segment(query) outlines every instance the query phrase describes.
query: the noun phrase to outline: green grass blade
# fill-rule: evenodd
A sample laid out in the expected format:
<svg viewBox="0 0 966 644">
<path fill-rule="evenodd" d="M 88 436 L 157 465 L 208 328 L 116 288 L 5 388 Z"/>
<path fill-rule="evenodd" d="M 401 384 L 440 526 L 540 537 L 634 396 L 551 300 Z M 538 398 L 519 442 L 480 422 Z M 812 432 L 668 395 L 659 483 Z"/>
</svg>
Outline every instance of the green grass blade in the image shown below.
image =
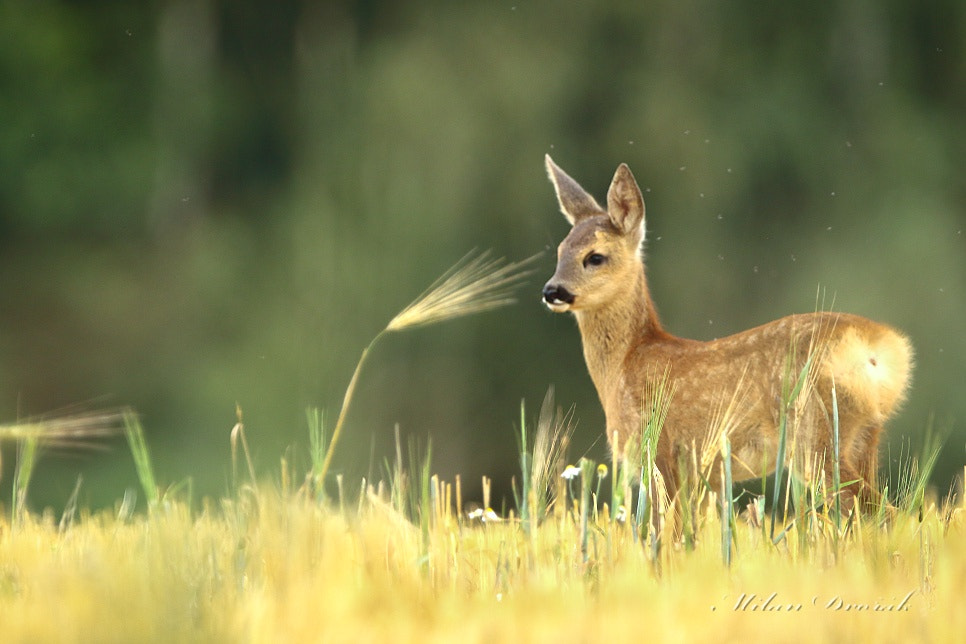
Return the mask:
<svg viewBox="0 0 966 644">
<path fill-rule="evenodd" d="M 514 488 L 515 501 L 525 530 L 530 531 L 530 519 L 529 506 L 531 466 L 532 459 L 528 450 L 526 416 L 525 409 L 525 401 L 521 399 L 520 408 L 520 421 L 519 444 L 518 448 L 521 472 L 522 488 L 518 497 L 515 485 Z"/>
<path fill-rule="evenodd" d="M 38 455 L 38 438 L 34 436 L 28 436 L 20 444 L 18 449 L 17 464 L 15 469 L 12 493 L 13 497 L 12 512 L 12 520 L 14 524 L 21 524 L 27 513 L 26 505 L 27 493 Z"/>
<path fill-rule="evenodd" d="M 774 478 L 775 482 L 775 492 L 772 503 L 770 537 L 775 542 L 775 524 L 778 512 L 779 492 L 782 478 L 784 474 L 787 449 L 787 440 L 789 416 L 807 381 L 812 360 L 814 353 L 810 352 L 793 385 L 791 383 L 791 376 L 793 368 L 793 359 L 796 354 L 796 345 L 794 340 L 788 349 L 782 383 L 782 396 L 780 401 L 778 433 L 779 437 Z M 778 536 L 784 535 L 785 530 Z"/>
<path fill-rule="evenodd" d="M 316 501 L 321 501 L 324 497 L 324 488 L 322 474 L 322 468 L 326 454 L 326 441 L 324 423 L 324 414 L 320 408 L 309 407 L 306 411 L 309 435 L 309 454 L 311 466 L 310 473 L 310 493 L 315 497 Z"/>
<path fill-rule="evenodd" d="M 834 520 L 836 531 L 836 540 L 841 531 L 841 488 L 840 453 L 840 438 L 839 415 L 835 382 L 833 377 L 831 388 L 833 431 L 833 479 L 832 483 L 833 487 L 832 492 L 834 496 Z"/>
<path fill-rule="evenodd" d="M 155 477 L 149 451 L 142 426 L 137 416 L 132 413 L 126 413 L 124 417 L 125 427 L 125 434 L 130 447 L 138 477 L 147 500 L 149 510 L 154 510 L 158 505 L 160 498 L 160 493 Z"/>
<path fill-rule="evenodd" d="M 728 437 L 723 435 L 721 448 L 722 458 L 722 485 L 721 492 L 722 514 L 721 518 L 722 538 L 722 555 L 724 563 L 727 567 L 731 566 L 732 541 L 733 537 L 732 529 L 733 525 L 732 520 L 734 513 L 732 491 L 732 478 L 731 447 Z"/>
</svg>

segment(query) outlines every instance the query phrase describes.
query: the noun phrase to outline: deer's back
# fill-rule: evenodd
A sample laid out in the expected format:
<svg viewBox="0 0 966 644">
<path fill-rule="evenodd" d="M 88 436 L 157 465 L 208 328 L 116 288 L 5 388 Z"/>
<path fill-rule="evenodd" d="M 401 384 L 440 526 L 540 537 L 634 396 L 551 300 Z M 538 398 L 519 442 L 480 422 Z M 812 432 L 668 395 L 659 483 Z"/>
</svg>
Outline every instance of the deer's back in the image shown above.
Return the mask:
<svg viewBox="0 0 966 644">
<path fill-rule="evenodd" d="M 880 426 L 895 410 L 904 398 L 911 368 L 912 352 L 909 340 L 891 328 L 859 316 L 835 313 L 797 314 L 723 338 L 704 342 L 663 335 L 646 339 L 628 352 L 624 368 L 625 391 L 611 400 L 612 407 L 619 398 L 627 411 L 608 410 L 608 417 L 634 426 L 621 428 L 621 434 L 636 432 L 640 424 L 641 395 L 648 380 L 662 377 L 666 368 L 674 391 L 665 426 L 674 441 L 700 446 L 717 418 L 729 408 L 739 439 L 742 431 L 767 443 L 777 430 L 784 380 L 794 384 L 808 363 L 810 376 L 805 390 L 817 419 L 831 417 L 831 390 L 834 381 L 840 426 Z"/>
</svg>

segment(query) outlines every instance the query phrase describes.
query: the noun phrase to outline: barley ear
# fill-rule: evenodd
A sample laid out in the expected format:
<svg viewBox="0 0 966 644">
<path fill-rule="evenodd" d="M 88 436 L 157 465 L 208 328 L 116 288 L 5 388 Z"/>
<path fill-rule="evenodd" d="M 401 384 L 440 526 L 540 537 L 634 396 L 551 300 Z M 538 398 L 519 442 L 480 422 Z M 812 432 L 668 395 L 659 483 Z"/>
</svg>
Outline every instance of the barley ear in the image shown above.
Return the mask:
<svg viewBox="0 0 966 644">
<path fill-rule="evenodd" d="M 318 481 L 324 481 L 332 460 L 335 448 L 342 433 L 346 416 L 364 364 L 373 346 L 386 333 L 427 325 L 458 317 L 490 310 L 512 303 L 510 292 L 530 272 L 523 269 L 539 256 L 533 256 L 523 261 L 504 265 L 502 259 L 491 259 L 488 253 L 484 252 L 474 257 L 472 252 L 467 255 L 438 279 L 418 298 L 394 317 L 384 329 L 378 333 L 363 351 L 347 388 L 339 415 L 318 476 Z"/>
</svg>

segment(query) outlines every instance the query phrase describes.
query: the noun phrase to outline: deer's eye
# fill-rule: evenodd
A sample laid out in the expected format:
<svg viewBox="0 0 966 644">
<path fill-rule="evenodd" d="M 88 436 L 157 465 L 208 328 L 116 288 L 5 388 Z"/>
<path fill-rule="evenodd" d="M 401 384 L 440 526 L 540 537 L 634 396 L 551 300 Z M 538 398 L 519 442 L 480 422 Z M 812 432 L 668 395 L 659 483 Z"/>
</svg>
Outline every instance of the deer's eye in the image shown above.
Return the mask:
<svg viewBox="0 0 966 644">
<path fill-rule="evenodd" d="M 605 263 L 607 257 L 597 252 L 592 252 L 585 257 L 583 263 L 584 267 L 591 266 L 599 266 Z"/>
</svg>

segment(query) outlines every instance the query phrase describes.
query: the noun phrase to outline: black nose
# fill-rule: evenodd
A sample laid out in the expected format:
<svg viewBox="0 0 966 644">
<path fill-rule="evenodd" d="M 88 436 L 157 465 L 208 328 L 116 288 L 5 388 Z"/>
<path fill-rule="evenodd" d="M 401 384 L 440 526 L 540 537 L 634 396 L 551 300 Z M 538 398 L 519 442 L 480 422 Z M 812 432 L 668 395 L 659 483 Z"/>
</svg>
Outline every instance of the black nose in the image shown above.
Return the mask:
<svg viewBox="0 0 966 644">
<path fill-rule="evenodd" d="M 568 304 L 573 304 L 575 296 L 566 289 L 565 287 L 552 284 L 547 284 L 543 290 L 543 296 L 545 301 L 551 304 L 561 302 Z"/>
</svg>

